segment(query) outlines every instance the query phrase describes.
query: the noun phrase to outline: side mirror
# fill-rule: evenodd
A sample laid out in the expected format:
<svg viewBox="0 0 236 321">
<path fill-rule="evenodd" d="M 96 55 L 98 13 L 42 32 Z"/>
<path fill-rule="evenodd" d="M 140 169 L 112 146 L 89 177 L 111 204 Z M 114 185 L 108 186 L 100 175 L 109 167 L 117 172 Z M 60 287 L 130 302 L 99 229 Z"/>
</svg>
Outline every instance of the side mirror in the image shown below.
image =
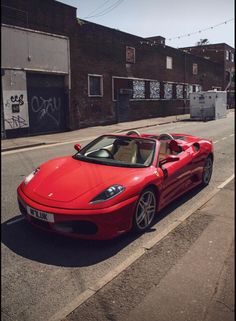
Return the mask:
<svg viewBox="0 0 236 321">
<path fill-rule="evenodd" d="M 74 147 L 75 150 L 79 152 L 81 149 L 81 145 L 79 144 L 75 144 Z"/>
<path fill-rule="evenodd" d="M 163 158 L 160 162 L 160 165 L 164 165 L 165 163 L 174 162 L 179 160 L 179 157 L 175 155 L 168 155 L 164 160 Z"/>
</svg>

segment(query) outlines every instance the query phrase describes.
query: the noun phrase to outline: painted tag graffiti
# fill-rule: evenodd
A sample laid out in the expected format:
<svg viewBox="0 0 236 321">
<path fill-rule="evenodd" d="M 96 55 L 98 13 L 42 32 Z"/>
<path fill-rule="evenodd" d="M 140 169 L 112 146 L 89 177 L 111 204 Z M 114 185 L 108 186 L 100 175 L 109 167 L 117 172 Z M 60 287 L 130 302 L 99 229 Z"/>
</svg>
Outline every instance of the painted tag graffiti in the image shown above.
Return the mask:
<svg viewBox="0 0 236 321">
<path fill-rule="evenodd" d="M 19 113 L 20 111 L 20 106 L 24 104 L 23 97 L 24 97 L 22 93 L 18 98 L 18 95 L 12 96 L 11 96 L 10 100 L 11 98 L 12 106 L 11 104 L 12 108 L 12 113 Z"/>
<path fill-rule="evenodd" d="M 59 97 L 52 97 L 48 99 L 42 98 L 44 97 L 33 96 L 31 99 L 31 110 L 35 113 L 37 114 L 38 122 L 43 122 L 46 118 L 50 118 L 57 127 L 59 127 L 60 123 L 59 119 L 61 104 L 61 98 Z"/>
<path fill-rule="evenodd" d="M 27 126 L 27 122 L 22 117 L 18 115 L 19 116 L 13 116 L 9 119 L 5 119 L 5 123 L 7 123 L 11 129 L 18 128 L 28 127 Z"/>
<path fill-rule="evenodd" d="M 4 113 L 5 129 L 7 130 L 11 129 L 15 129 L 29 127 L 27 101 L 26 96 L 27 98 L 26 91 L 21 91 L 7 90 L 3 92 Z"/>
</svg>

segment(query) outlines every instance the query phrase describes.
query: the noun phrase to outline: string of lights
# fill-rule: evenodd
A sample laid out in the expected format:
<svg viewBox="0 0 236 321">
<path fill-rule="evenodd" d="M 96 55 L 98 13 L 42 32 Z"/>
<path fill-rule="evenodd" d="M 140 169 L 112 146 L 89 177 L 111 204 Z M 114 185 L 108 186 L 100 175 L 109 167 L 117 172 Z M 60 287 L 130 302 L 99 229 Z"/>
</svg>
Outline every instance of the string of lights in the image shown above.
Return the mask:
<svg viewBox="0 0 236 321">
<path fill-rule="evenodd" d="M 183 35 L 178 36 L 170 38 L 167 39 L 170 41 L 176 39 L 178 39 L 189 36 L 197 34 L 208 30 L 213 29 L 221 25 L 226 24 L 234 20 L 234 18 L 227 20 L 216 25 L 204 29 L 198 30 L 200 31 L 190 33 Z M 160 46 L 160 44 L 158 41 L 152 40 L 143 40 L 139 42 L 141 43 L 139 44 L 144 44 L 152 46 Z M 208 51 L 216 51 L 216 49 L 212 49 L 208 48 L 205 47 L 211 45 L 207 43 L 202 43 L 204 44 L 199 44 L 199 47 L 204 47 L 203 51 L 207 50 Z M 165 48 L 165 45 L 161 45 L 164 46 Z M 217 51 L 222 51 L 220 50 L 219 50 Z"/>
<path fill-rule="evenodd" d="M 168 38 L 169 41 L 182 38 L 184 37 L 188 37 L 192 35 L 193 35 L 209 30 L 213 29 L 217 27 L 228 23 L 235 20 L 234 19 L 233 17 L 232 19 L 230 19 L 220 23 L 213 26 L 208 27 L 204 29 L 203 29 L 193 32 L 181 35 L 170 38 Z"/>
</svg>

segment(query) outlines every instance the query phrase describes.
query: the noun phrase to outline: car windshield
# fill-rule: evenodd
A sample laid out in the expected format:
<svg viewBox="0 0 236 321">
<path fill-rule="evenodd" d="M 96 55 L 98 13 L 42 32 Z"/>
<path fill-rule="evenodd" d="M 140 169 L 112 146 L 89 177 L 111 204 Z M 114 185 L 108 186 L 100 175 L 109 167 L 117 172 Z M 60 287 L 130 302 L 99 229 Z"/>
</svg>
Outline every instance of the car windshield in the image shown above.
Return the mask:
<svg viewBox="0 0 236 321">
<path fill-rule="evenodd" d="M 151 165 L 153 158 L 156 144 L 154 140 L 135 137 L 109 135 L 107 136 L 102 136 L 98 138 L 86 146 L 79 152 L 73 157 L 80 160 L 85 161 L 108 165 L 114 166 L 131 167 L 147 167 Z"/>
</svg>

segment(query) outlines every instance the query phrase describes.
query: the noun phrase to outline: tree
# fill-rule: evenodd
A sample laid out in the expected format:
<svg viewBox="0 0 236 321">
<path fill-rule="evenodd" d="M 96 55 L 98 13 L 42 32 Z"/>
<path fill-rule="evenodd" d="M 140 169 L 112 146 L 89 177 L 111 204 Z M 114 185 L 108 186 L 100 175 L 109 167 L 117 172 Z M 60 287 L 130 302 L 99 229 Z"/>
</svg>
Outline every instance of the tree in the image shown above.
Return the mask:
<svg viewBox="0 0 236 321">
<path fill-rule="evenodd" d="M 205 45 L 209 44 L 209 40 L 207 39 L 200 39 L 200 41 L 198 41 L 196 45 L 199 46 Z"/>
</svg>

